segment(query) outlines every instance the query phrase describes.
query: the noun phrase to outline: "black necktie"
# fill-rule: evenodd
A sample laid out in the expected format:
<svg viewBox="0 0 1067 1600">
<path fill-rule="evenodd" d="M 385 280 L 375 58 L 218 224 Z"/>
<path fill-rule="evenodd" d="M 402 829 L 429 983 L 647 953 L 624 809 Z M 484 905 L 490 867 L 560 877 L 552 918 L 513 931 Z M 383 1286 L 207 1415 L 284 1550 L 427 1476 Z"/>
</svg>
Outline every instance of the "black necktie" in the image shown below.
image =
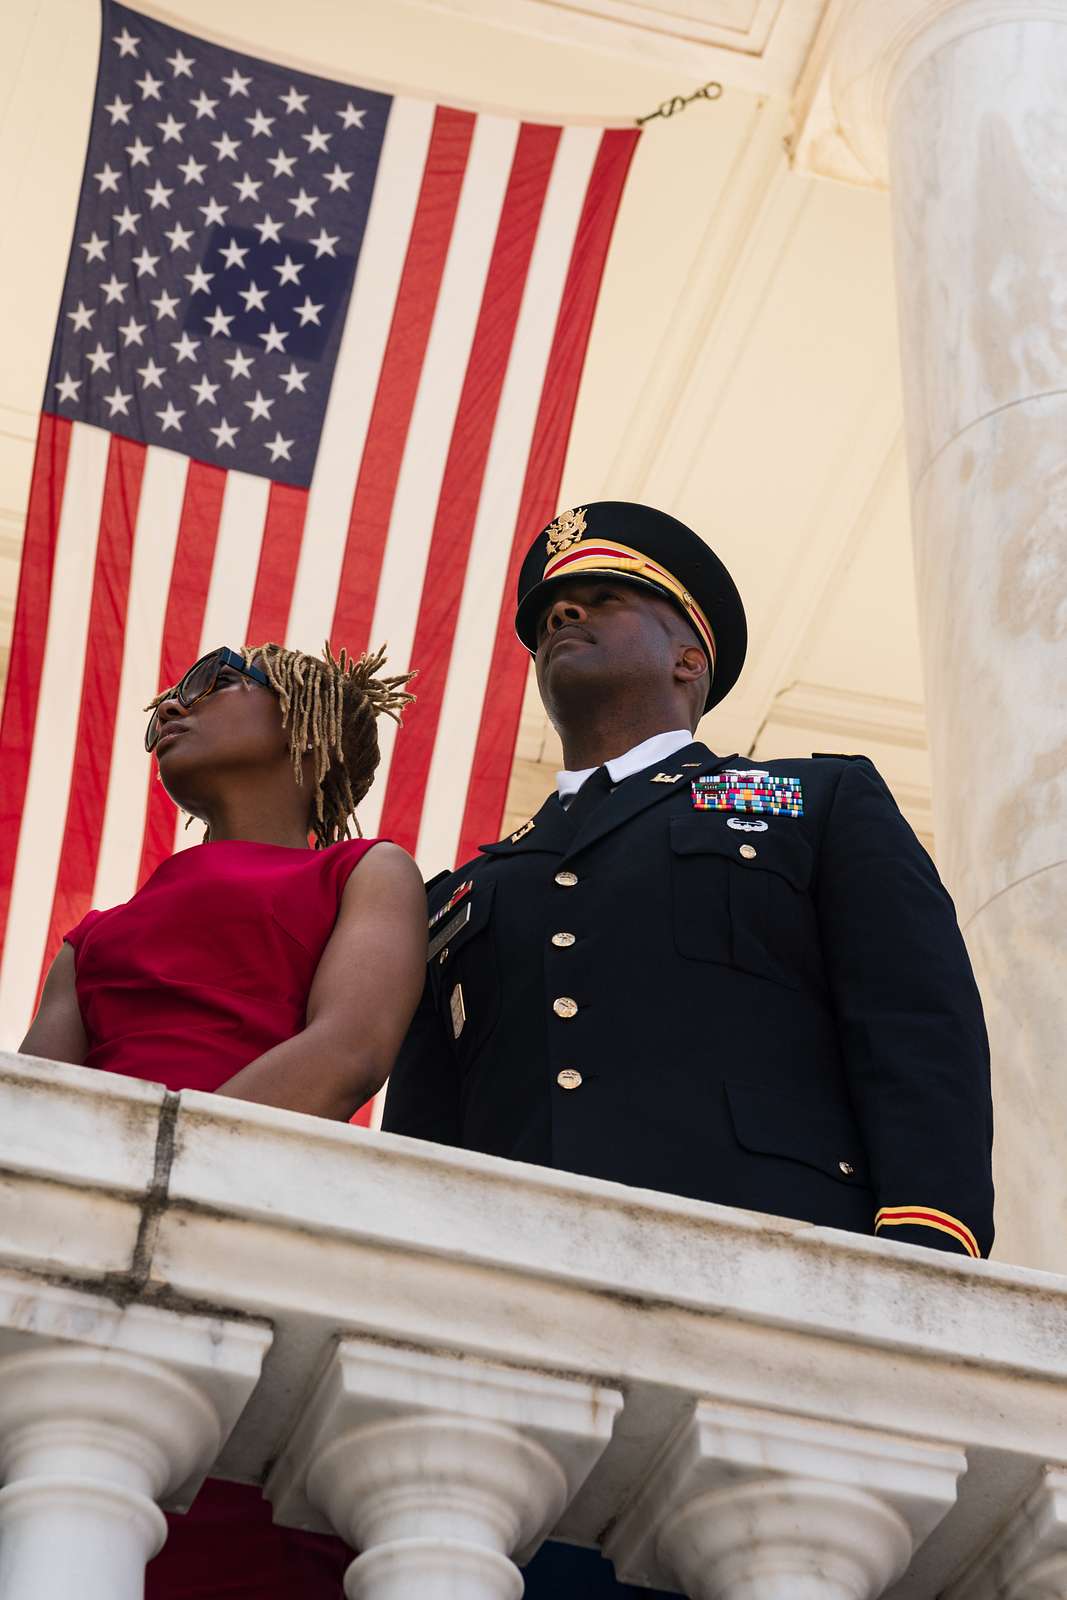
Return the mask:
<svg viewBox="0 0 1067 1600">
<path fill-rule="evenodd" d="M 606 766 L 600 766 L 582 785 L 565 812 L 575 834 L 581 828 L 592 813 L 604 800 L 612 788 L 612 781 Z"/>
</svg>

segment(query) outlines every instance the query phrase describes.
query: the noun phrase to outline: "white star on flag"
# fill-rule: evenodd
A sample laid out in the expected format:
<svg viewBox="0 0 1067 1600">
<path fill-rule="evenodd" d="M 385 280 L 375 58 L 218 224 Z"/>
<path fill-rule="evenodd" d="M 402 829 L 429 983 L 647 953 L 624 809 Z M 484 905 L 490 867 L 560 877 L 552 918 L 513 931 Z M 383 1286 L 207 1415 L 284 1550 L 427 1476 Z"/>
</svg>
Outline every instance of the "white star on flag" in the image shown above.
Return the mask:
<svg viewBox="0 0 1067 1600">
<path fill-rule="evenodd" d="M 303 303 L 294 308 L 300 319 L 301 327 L 310 322 L 318 325 L 320 321 L 320 313 L 324 309 L 323 304 L 313 304 L 308 294 Z"/>
<path fill-rule="evenodd" d="M 169 318 L 174 318 L 179 301 L 177 297 L 172 296 L 164 290 L 158 298 L 153 299 L 151 303 L 156 310 L 157 321 Z"/>
<path fill-rule="evenodd" d="M 312 154 L 318 151 L 326 152 L 331 135 L 324 132 L 315 124 L 310 132 L 299 135 L 308 145 L 308 153 Z"/>
<path fill-rule="evenodd" d="M 142 379 L 143 387 L 147 388 L 151 387 L 162 388 L 161 379 L 166 369 L 156 364 L 153 358 L 150 356 L 145 366 L 137 369 L 139 375 Z"/>
<path fill-rule="evenodd" d="M 260 235 L 260 243 L 270 242 L 279 243 L 282 224 L 273 220 L 268 211 L 259 224 L 253 224 L 254 228 Z"/>
<path fill-rule="evenodd" d="M 222 224 L 228 208 L 212 197 L 205 206 L 198 207 L 205 219 L 205 225 Z"/>
<path fill-rule="evenodd" d="M 246 289 L 238 291 L 239 298 L 244 299 L 246 312 L 264 310 L 268 291 L 257 287 L 254 281 L 250 281 Z"/>
<path fill-rule="evenodd" d="M 68 319 L 72 321 L 75 333 L 90 329 L 92 319 L 95 314 L 95 310 L 86 308 L 83 301 L 79 300 L 78 304 L 74 311 L 67 313 Z"/>
<path fill-rule="evenodd" d="M 140 42 L 139 36 L 133 36 L 124 25 L 121 33 L 113 37 L 113 42 L 118 45 L 121 58 L 131 56 L 136 57 L 138 53 L 138 46 Z"/>
<path fill-rule="evenodd" d="M 172 348 L 176 351 L 178 363 L 187 360 L 191 360 L 195 357 L 195 353 L 199 346 L 200 341 L 192 340 L 188 333 L 183 333 L 177 341 L 172 341 Z"/>
<path fill-rule="evenodd" d="M 190 293 L 207 292 L 210 283 L 214 277 L 214 273 L 206 273 L 199 264 L 193 272 L 184 275 L 190 286 Z"/>
<path fill-rule="evenodd" d="M 171 112 L 166 118 L 156 124 L 163 136 L 163 142 L 182 142 L 181 136 L 185 126 L 185 122 L 178 122 Z"/>
<path fill-rule="evenodd" d="M 265 447 L 271 452 L 271 461 L 275 462 L 282 458 L 289 460 L 291 447 L 294 441 L 290 439 L 283 439 L 279 430 L 273 440 L 267 442 Z"/>
<path fill-rule="evenodd" d="M 249 378 L 254 360 L 241 351 L 237 351 L 232 357 L 225 358 L 224 363 L 230 367 L 232 379 L 236 380 L 239 377 Z"/>
<path fill-rule="evenodd" d="M 324 255 L 335 257 L 335 247 L 339 240 L 339 236 L 328 235 L 323 227 L 317 236 L 308 241 L 314 246 L 317 259 Z"/>
<path fill-rule="evenodd" d="M 126 147 L 126 151 L 130 158 L 131 166 L 144 165 L 149 165 L 148 158 L 153 147 L 146 144 L 138 136 L 131 145 Z"/>
<path fill-rule="evenodd" d="M 184 163 L 178 163 L 176 170 L 182 173 L 185 185 L 195 182 L 203 184 L 203 175 L 206 170 L 206 164 L 198 162 L 191 154 Z"/>
<path fill-rule="evenodd" d="M 346 130 L 354 127 L 363 130 L 366 109 L 356 109 L 350 100 L 345 108 L 336 114 L 342 119 L 343 126 Z"/>
<path fill-rule="evenodd" d="M 110 364 L 114 357 L 114 352 L 104 350 L 102 345 L 99 341 L 94 350 L 88 353 L 88 359 L 93 373 L 100 371 L 110 371 Z"/>
<path fill-rule="evenodd" d="M 232 236 L 229 243 L 218 252 L 229 268 L 243 268 L 244 259 L 248 252 L 248 247 L 239 247 Z"/>
<path fill-rule="evenodd" d="M 207 117 L 214 120 L 215 114 L 215 108 L 218 104 L 218 100 L 209 98 L 202 89 L 200 94 L 189 102 L 196 112 L 197 120 Z"/>
<path fill-rule="evenodd" d="M 247 97 L 248 87 L 252 80 L 250 76 L 242 76 L 235 67 L 228 77 L 223 77 L 222 82 L 227 84 L 231 97 L 239 94 Z"/>
<path fill-rule="evenodd" d="M 192 67 L 195 63 L 194 58 L 186 56 L 180 49 L 176 49 L 175 54 L 167 58 L 167 64 L 172 67 L 174 77 L 185 76 L 192 77 Z"/>
<path fill-rule="evenodd" d="M 142 334 L 146 331 L 147 324 L 137 322 L 132 315 L 127 322 L 119 327 L 119 331 L 123 338 L 126 348 L 133 344 L 142 345 Z"/>
<path fill-rule="evenodd" d="M 291 177 L 296 164 L 296 158 L 289 155 L 279 148 L 274 157 L 268 158 L 267 163 L 273 170 L 275 177 L 285 176 Z"/>
<path fill-rule="evenodd" d="M 198 383 L 190 385 L 191 392 L 197 396 L 197 402 L 198 406 L 206 402 L 214 404 L 216 393 L 220 385 L 212 382 L 204 374 Z"/>
<path fill-rule="evenodd" d="M 257 109 L 253 117 L 243 119 L 248 123 L 253 136 L 265 135 L 269 136 L 273 127 L 275 118 L 267 118 L 261 110 Z"/>
<path fill-rule="evenodd" d="M 330 186 L 331 193 L 341 189 L 347 192 L 353 175 L 353 171 L 342 171 L 339 163 L 335 162 L 333 169 L 323 175 Z"/>
<path fill-rule="evenodd" d="M 229 135 L 223 133 L 218 140 L 209 141 L 217 152 L 217 160 L 229 159 L 236 160 L 236 154 L 240 146 L 241 141 L 232 139 Z"/>
<path fill-rule="evenodd" d="M 233 315 L 225 315 L 220 307 L 216 306 L 214 313 L 206 319 L 206 326 L 210 328 L 213 334 L 220 337 L 228 337 L 230 326 L 234 319 Z"/>
<path fill-rule="evenodd" d="M 173 229 L 165 230 L 164 236 L 169 240 L 172 253 L 178 250 L 188 250 L 189 242 L 193 236 L 193 231 L 182 227 L 180 223 L 176 223 Z"/>
<path fill-rule="evenodd" d="M 107 281 L 102 282 L 101 287 L 105 295 L 107 304 L 123 303 L 127 284 L 123 281 L 118 280 L 116 275 L 113 271 L 110 277 Z"/>
<path fill-rule="evenodd" d="M 160 419 L 164 432 L 173 429 L 181 432 L 181 419 L 185 414 L 184 410 L 177 409 L 171 400 L 164 409 L 155 413 Z"/>
<path fill-rule="evenodd" d="M 269 418 L 274 401 L 265 398 L 258 389 L 253 399 L 244 403 L 250 412 L 252 421 L 261 418 Z"/>
<path fill-rule="evenodd" d="M 234 181 L 232 185 L 237 191 L 241 200 L 257 200 L 259 191 L 262 186 L 262 180 L 253 180 L 248 172 L 245 172 L 240 180 Z"/>
<path fill-rule="evenodd" d="M 89 240 L 82 243 L 80 247 L 86 251 L 86 264 L 93 261 L 103 261 L 108 242 L 98 237 L 94 230 Z"/>
<path fill-rule="evenodd" d="M 224 419 L 216 426 L 212 427 L 208 430 L 215 436 L 217 447 L 221 448 L 225 446 L 233 447 L 239 430 Z"/>
<path fill-rule="evenodd" d="M 301 393 L 305 392 L 304 386 L 309 373 L 306 370 L 302 371 L 296 368 L 295 363 L 291 363 L 289 370 L 280 374 L 281 381 L 285 384 L 287 393 L 291 393 L 295 390 Z"/>
<path fill-rule="evenodd" d="M 269 330 L 258 335 L 260 339 L 264 341 L 265 349 L 264 354 L 273 351 L 283 351 L 285 340 L 288 336 L 288 331 L 278 330 L 272 320 Z"/>
<path fill-rule="evenodd" d="M 120 237 L 136 231 L 136 225 L 140 219 L 141 213 L 134 213 L 127 204 L 121 212 L 113 215 L 113 219 L 118 225 Z"/>
<path fill-rule="evenodd" d="M 143 99 L 160 99 L 160 90 L 163 80 L 154 78 L 147 70 L 143 78 L 136 80 L 137 85 L 141 90 Z"/>
<path fill-rule="evenodd" d="M 312 217 L 318 199 L 308 195 L 302 186 L 297 196 L 289 198 L 289 202 L 294 208 L 294 218 L 306 215 Z"/>
<path fill-rule="evenodd" d="M 303 269 L 303 264 L 294 263 L 288 253 L 281 264 L 275 264 L 274 269 L 279 275 L 280 280 L 279 287 L 283 286 L 288 283 L 298 283 L 300 273 Z"/>
<path fill-rule="evenodd" d="M 77 400 L 78 391 L 81 386 L 82 380 L 75 380 L 69 373 L 65 373 L 62 379 L 56 383 L 56 389 L 61 402 L 72 402 Z"/>
<path fill-rule="evenodd" d="M 299 112 L 304 113 L 308 95 L 299 93 L 292 85 L 287 93 L 278 97 L 286 107 L 287 113 Z"/>
<path fill-rule="evenodd" d="M 109 413 L 112 418 L 120 413 L 125 416 L 128 412 L 129 403 L 132 397 L 130 393 L 123 392 L 117 385 L 110 394 L 104 396 L 105 402 L 109 407 Z"/>
<path fill-rule="evenodd" d="M 157 255 L 151 255 L 145 246 L 139 254 L 132 258 L 133 264 L 136 268 L 138 277 L 147 275 L 156 277 L 156 266 L 161 258 Z"/>
<path fill-rule="evenodd" d="M 169 201 L 174 191 L 170 188 L 165 187 L 158 178 L 156 183 L 145 191 L 151 203 L 152 209 L 162 208 L 170 210 Z"/>
<path fill-rule="evenodd" d="M 113 101 L 104 108 L 110 114 L 112 126 L 120 122 L 128 125 L 129 113 L 132 109 L 132 103 L 124 102 L 117 94 Z"/>
<path fill-rule="evenodd" d="M 120 173 L 108 164 L 100 171 L 94 174 L 94 178 L 100 186 L 100 193 L 118 191 L 118 181 Z"/>
</svg>

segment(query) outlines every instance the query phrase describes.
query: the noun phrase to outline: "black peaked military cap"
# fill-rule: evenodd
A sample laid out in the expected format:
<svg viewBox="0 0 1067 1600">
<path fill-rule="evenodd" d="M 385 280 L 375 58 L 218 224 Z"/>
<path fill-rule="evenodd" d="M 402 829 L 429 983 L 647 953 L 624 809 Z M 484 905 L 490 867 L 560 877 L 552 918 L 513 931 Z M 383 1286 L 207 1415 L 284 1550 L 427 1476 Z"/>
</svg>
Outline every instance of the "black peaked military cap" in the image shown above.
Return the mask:
<svg viewBox="0 0 1067 1600">
<path fill-rule="evenodd" d="M 535 653 L 537 621 L 551 602 L 553 587 L 562 580 L 610 573 L 613 579 L 653 589 L 685 615 L 714 665 L 705 711 L 718 704 L 738 681 L 747 650 L 747 625 L 741 597 L 725 565 L 692 529 L 668 514 L 638 503 L 606 501 L 564 511 L 537 536 L 523 563 L 519 577 L 516 631 L 525 648 Z"/>
</svg>

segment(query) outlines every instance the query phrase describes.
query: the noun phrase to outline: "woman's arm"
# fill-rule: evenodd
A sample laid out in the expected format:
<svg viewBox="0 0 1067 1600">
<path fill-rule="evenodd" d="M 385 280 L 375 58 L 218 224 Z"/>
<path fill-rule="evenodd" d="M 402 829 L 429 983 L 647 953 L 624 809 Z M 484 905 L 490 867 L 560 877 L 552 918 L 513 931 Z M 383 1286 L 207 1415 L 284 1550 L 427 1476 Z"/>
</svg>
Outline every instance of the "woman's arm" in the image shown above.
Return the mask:
<svg viewBox="0 0 1067 1600">
<path fill-rule="evenodd" d="M 223 1095 L 345 1121 L 382 1086 L 391 1068 L 415 1010 L 422 988 L 426 963 L 427 929 L 425 892 L 415 862 L 398 846 L 382 842 L 369 851 L 348 878 L 335 928 L 320 960 L 310 992 L 305 1029 L 251 1062 L 215 1092 Z"/>
<path fill-rule="evenodd" d="M 76 996 L 74 950 L 64 942 L 50 967 L 37 1013 L 20 1047 L 22 1053 L 68 1063 L 83 1064 L 88 1049 L 86 1036 Z"/>
</svg>

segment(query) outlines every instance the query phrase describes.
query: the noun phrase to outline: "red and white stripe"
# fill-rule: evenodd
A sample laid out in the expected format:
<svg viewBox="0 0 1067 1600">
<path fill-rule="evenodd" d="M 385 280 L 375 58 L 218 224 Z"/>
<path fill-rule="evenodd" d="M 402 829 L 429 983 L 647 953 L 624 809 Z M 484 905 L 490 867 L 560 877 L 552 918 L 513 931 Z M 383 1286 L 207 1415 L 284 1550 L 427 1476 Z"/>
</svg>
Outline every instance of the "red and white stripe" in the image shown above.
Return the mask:
<svg viewBox="0 0 1067 1600">
<path fill-rule="evenodd" d="M 4 778 L 0 817 L 0 1043 L 17 1045 L 61 936 L 90 908 L 123 902 L 170 851 L 198 841 L 199 829 L 182 830 L 143 750 L 144 703 L 208 647 L 274 639 L 316 653 L 325 637 L 356 650 L 387 642 L 391 669 L 419 668 L 418 701 L 399 736 L 383 721 L 381 770 L 359 817 L 365 833 L 383 832 L 413 850 L 426 873 L 452 865 L 499 831 L 528 662 L 511 629 L 517 568 L 532 535 L 553 516 L 596 299 L 636 131 L 528 124 L 397 98 L 391 114 L 311 487 L 306 491 L 214 467 L 51 415 L 41 417 L 0 741 Z"/>
</svg>

